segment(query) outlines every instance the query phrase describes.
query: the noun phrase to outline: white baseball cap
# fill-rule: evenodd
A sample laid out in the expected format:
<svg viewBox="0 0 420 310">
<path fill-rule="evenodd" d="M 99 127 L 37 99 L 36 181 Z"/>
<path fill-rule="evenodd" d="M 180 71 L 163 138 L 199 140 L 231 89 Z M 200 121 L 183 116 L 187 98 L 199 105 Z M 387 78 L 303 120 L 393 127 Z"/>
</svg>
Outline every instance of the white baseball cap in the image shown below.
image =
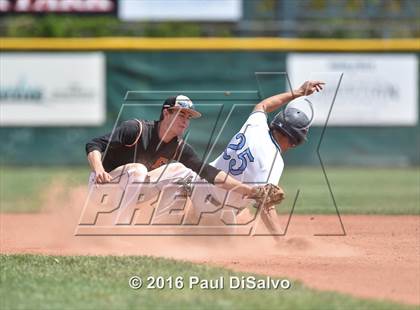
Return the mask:
<svg viewBox="0 0 420 310">
<path fill-rule="evenodd" d="M 191 114 L 192 118 L 197 118 L 201 117 L 201 113 L 196 110 L 195 109 L 193 102 L 187 96 L 183 95 L 179 95 L 175 96 L 172 96 L 166 99 L 162 107 L 162 111 L 165 109 L 181 109 L 186 111 Z"/>
</svg>

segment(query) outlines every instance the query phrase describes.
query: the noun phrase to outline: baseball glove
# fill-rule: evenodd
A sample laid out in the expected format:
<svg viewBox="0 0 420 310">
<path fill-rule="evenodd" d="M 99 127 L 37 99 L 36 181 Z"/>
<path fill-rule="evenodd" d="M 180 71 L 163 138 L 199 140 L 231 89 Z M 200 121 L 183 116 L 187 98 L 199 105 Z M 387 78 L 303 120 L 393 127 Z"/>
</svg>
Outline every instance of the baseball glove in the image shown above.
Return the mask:
<svg viewBox="0 0 420 310">
<path fill-rule="evenodd" d="M 257 208 L 262 207 L 264 211 L 268 213 L 268 212 L 276 207 L 274 206 L 278 204 L 286 197 L 282 188 L 273 184 L 262 185 L 253 187 L 251 195 L 248 195 L 248 198 L 253 199 L 257 202 Z"/>
</svg>

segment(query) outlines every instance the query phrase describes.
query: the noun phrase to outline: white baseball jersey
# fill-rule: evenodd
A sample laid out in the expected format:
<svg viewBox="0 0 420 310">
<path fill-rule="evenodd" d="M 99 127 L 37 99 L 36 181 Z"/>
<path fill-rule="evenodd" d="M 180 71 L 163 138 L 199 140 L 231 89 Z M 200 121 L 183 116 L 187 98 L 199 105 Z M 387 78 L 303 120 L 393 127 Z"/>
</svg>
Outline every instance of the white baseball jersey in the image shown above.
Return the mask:
<svg viewBox="0 0 420 310">
<path fill-rule="evenodd" d="M 251 185 L 255 185 L 271 183 L 277 185 L 280 179 L 284 167 L 284 163 L 281 154 L 280 147 L 274 139 L 271 134 L 268 126 L 266 113 L 260 111 L 252 112 L 239 132 L 232 138 L 224 152 L 215 160 L 209 164 L 224 171 L 228 174 L 242 182 Z M 219 202 L 239 208 L 245 207 L 251 203 L 251 200 L 244 200 L 241 195 L 231 191 L 228 195 L 226 191 L 218 187 L 211 186 L 207 188 L 210 194 Z"/>
</svg>

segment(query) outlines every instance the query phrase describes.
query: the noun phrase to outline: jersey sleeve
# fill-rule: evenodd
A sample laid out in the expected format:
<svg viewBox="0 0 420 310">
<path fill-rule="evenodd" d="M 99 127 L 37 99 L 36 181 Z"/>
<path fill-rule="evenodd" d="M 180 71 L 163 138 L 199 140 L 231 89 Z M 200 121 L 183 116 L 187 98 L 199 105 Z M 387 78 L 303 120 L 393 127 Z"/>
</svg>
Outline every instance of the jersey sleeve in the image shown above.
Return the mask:
<svg viewBox="0 0 420 310">
<path fill-rule="evenodd" d="M 215 179 L 220 170 L 208 164 L 205 164 L 198 156 L 192 147 L 188 143 L 183 143 L 180 157 L 179 158 L 179 162 L 180 162 L 198 174 L 202 178 L 209 182 L 209 183 L 214 184 Z"/>
<path fill-rule="evenodd" d="M 253 111 L 249 116 L 247 120 L 242 127 L 241 131 L 243 131 L 245 128 L 246 127 L 250 126 L 255 127 L 260 127 L 265 130 L 269 129 L 268 128 L 267 119 L 268 121 L 267 115 L 265 112 L 259 111 Z"/>
<path fill-rule="evenodd" d="M 131 146 L 136 143 L 141 135 L 142 124 L 136 120 L 129 120 L 123 122 L 120 126 L 116 127 L 114 131 L 105 135 L 95 138 L 94 138 L 87 143 L 85 148 L 87 154 L 95 150 L 104 153 L 108 145 L 111 147 L 120 146 Z"/>
</svg>

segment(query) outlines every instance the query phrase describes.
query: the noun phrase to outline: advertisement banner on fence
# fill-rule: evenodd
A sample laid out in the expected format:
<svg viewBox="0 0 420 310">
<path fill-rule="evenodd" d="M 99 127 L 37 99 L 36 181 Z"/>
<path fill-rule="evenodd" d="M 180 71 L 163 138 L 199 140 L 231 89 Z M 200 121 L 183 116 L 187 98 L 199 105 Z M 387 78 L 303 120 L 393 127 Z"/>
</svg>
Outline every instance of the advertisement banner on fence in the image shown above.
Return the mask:
<svg viewBox="0 0 420 310">
<path fill-rule="evenodd" d="M 100 125 L 105 121 L 105 57 L 102 53 L 95 52 L 91 53 L 0 53 L 0 122 L 1 126 L 87 126 Z"/>
<path fill-rule="evenodd" d="M 238 21 L 242 16 L 242 0 L 163 0 L 147 1 L 125 0 L 120 0 L 118 11 L 118 15 L 120 19 L 128 21 Z"/>
<path fill-rule="evenodd" d="M 315 114 L 313 125 L 323 126 L 329 115 L 328 125 L 347 126 L 415 126 L 418 121 L 418 62 L 417 55 L 413 54 L 296 54 L 288 54 L 287 61 L 287 71 L 293 88 L 307 79 L 318 79 L 326 82 L 326 87 L 321 93 L 313 95 L 309 98 L 313 105 Z"/>
</svg>

